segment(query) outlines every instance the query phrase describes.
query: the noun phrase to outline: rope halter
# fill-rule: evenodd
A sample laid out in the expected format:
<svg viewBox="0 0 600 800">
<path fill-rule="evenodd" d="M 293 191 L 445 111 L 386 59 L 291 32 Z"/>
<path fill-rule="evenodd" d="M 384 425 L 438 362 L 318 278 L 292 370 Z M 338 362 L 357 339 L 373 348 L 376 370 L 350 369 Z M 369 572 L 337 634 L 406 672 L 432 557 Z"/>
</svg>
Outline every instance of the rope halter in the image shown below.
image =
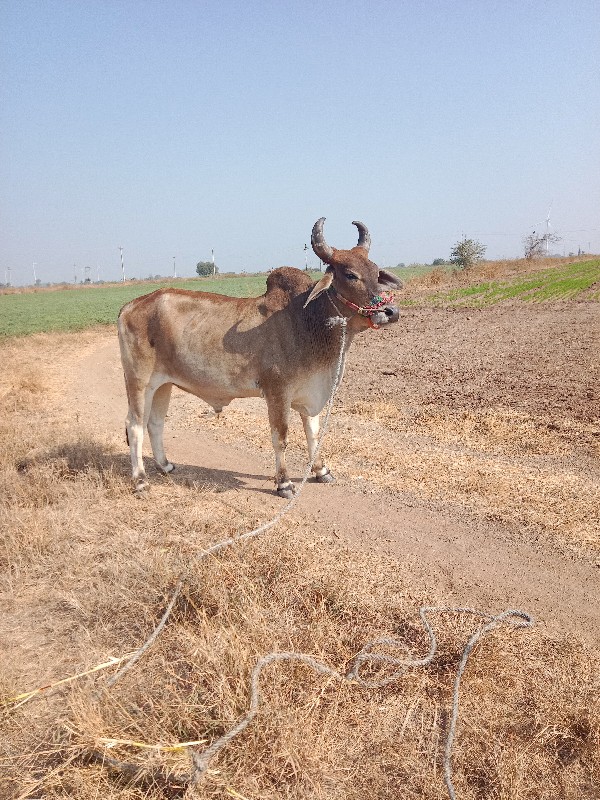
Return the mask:
<svg viewBox="0 0 600 800">
<path fill-rule="evenodd" d="M 386 306 L 390 305 L 394 300 L 394 295 L 390 292 L 385 292 L 379 295 L 375 295 L 369 304 L 361 307 L 344 297 L 332 287 L 329 290 L 340 302 L 358 314 L 367 318 L 370 327 L 374 329 L 378 329 L 382 326 L 373 323 L 372 316 Z"/>
</svg>

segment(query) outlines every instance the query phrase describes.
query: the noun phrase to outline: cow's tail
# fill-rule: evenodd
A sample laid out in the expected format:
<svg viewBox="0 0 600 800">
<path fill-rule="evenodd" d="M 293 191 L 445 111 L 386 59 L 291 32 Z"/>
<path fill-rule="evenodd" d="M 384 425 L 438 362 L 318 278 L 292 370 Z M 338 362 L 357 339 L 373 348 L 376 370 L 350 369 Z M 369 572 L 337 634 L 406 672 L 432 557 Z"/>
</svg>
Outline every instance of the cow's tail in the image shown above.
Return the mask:
<svg viewBox="0 0 600 800">
<path fill-rule="evenodd" d="M 126 425 L 125 430 L 125 436 L 127 445 L 129 446 L 130 442 L 129 441 L 128 430 Z"/>
</svg>

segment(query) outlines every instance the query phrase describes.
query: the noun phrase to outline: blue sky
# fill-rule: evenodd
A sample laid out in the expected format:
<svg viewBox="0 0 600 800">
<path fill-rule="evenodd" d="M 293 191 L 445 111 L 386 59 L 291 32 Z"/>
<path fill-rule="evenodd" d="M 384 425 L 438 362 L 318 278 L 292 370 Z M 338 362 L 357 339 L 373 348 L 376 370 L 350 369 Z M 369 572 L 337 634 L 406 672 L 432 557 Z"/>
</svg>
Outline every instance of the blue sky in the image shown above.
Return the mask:
<svg viewBox="0 0 600 800">
<path fill-rule="evenodd" d="M 71 280 L 87 266 L 105 280 L 120 278 L 119 244 L 123 246 L 127 276 L 171 273 L 175 255 L 178 274 L 192 275 L 197 261 L 210 259 L 212 247 L 220 270 L 254 270 L 305 263 L 303 249 L 315 220 L 324 215 L 326 239 L 335 247 L 351 247 L 357 240 L 351 221 L 359 218 L 371 229 L 373 260 L 387 266 L 449 256 L 452 245 L 464 234 L 488 245 L 487 257 L 520 256 L 522 237 L 543 223 L 552 202 L 552 228 L 565 237 L 558 249 L 600 251 L 600 2 L 460 2 L 235 2 L 228 0 L 149 2 L 2 0 L 0 7 L 0 175 L 1 197 L 0 282 L 9 266 L 13 283 L 32 283 L 32 262 L 41 281 Z"/>
</svg>

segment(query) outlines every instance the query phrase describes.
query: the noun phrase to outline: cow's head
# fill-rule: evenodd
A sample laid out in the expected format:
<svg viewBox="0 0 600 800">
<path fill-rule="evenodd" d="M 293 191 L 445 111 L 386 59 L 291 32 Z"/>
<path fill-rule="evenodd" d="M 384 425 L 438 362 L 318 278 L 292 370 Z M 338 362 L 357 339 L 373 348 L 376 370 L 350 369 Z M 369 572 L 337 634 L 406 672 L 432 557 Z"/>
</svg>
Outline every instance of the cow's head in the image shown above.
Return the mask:
<svg viewBox="0 0 600 800">
<path fill-rule="evenodd" d="M 357 245 L 350 250 L 339 250 L 331 247 L 326 243 L 323 233 L 323 224 L 326 218 L 321 218 L 315 224 L 312 231 L 311 242 L 315 254 L 328 265 L 324 276 L 314 285 L 305 306 L 326 290 L 331 290 L 332 300 L 338 306 L 350 317 L 353 313 L 357 318 L 356 324 L 358 328 L 378 327 L 397 321 L 399 317 L 399 312 L 392 299 L 386 300 L 386 294 L 391 289 L 401 288 L 402 284 L 393 274 L 380 269 L 368 257 L 370 245 L 370 236 L 367 228 L 363 223 L 356 221 L 352 223 L 358 228 L 359 236 Z"/>
</svg>

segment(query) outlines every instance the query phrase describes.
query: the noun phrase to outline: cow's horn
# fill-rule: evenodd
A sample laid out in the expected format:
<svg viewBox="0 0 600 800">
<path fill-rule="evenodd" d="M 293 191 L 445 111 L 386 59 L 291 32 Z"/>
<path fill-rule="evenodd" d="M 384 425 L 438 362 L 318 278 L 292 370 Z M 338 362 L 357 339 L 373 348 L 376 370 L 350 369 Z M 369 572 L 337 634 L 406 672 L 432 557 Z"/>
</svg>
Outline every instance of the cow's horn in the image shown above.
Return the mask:
<svg viewBox="0 0 600 800">
<path fill-rule="evenodd" d="M 359 237 L 357 247 L 360 247 L 366 250 L 368 254 L 371 244 L 371 240 L 369 232 L 366 226 L 362 222 L 358 221 L 354 221 L 351 223 L 358 228 L 359 233 Z"/>
<path fill-rule="evenodd" d="M 333 249 L 325 242 L 323 234 L 323 224 L 325 220 L 325 217 L 321 217 L 313 226 L 311 237 L 311 245 L 316 255 L 323 261 L 329 264 L 333 255 Z"/>
</svg>

